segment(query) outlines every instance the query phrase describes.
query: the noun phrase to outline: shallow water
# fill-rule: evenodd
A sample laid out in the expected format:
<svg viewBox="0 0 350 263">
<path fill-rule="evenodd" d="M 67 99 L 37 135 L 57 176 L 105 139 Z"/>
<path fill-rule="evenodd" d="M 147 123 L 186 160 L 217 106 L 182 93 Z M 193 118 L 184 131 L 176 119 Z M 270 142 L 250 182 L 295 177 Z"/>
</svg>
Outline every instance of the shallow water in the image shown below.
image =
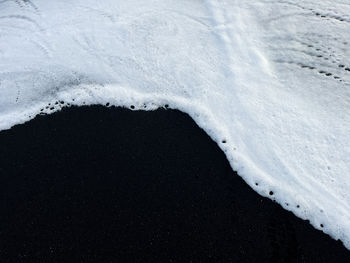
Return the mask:
<svg viewBox="0 0 350 263">
<path fill-rule="evenodd" d="M 272 201 L 257 194 L 232 170 L 223 152 L 187 114 L 172 110 L 142 111 L 131 111 L 123 108 L 96 106 L 66 108 L 52 115 L 39 116 L 31 121 L 0 133 L 0 158 L 1 162 L 0 191 L 0 262 L 7 262 L 207 262 L 326 262 L 349 263 L 350 253 L 342 244 L 312 227 L 308 222 L 301 220 Z"/>
</svg>

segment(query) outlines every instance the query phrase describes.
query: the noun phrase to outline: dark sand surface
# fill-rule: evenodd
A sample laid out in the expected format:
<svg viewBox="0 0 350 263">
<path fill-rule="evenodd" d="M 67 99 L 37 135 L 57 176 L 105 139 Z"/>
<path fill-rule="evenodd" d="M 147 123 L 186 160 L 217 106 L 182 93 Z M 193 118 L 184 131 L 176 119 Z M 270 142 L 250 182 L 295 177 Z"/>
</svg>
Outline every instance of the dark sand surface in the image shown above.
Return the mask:
<svg viewBox="0 0 350 263">
<path fill-rule="evenodd" d="M 211 139 L 186 115 L 177 111 L 163 110 L 152 112 L 133 112 L 126 109 L 95 107 L 70 108 L 48 116 L 40 116 L 29 122 L 0 133 L 0 262 L 338 262 L 350 262 L 350 252 L 344 248 L 341 242 L 333 240 L 304 221 L 297 218 L 272 201 L 260 196 L 247 186 L 239 176 L 232 171 L 223 153 Z"/>
</svg>

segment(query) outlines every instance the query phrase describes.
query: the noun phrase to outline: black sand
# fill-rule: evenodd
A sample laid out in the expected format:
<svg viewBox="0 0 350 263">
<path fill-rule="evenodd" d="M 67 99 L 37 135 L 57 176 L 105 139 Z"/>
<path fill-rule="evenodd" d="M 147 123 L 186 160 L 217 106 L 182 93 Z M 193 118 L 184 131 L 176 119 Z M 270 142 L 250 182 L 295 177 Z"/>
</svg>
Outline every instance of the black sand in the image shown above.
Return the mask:
<svg viewBox="0 0 350 263">
<path fill-rule="evenodd" d="M 49 116 L 41 116 L 25 124 L 0 133 L 0 262 L 316 262 L 350 262 L 350 252 L 338 241 L 333 240 L 273 202 L 260 196 L 248 187 L 239 176 L 232 171 L 224 155 L 214 142 L 186 115 L 177 111 L 161 110 L 154 112 L 134 112 L 124 109 L 95 107 L 70 108 Z"/>
</svg>

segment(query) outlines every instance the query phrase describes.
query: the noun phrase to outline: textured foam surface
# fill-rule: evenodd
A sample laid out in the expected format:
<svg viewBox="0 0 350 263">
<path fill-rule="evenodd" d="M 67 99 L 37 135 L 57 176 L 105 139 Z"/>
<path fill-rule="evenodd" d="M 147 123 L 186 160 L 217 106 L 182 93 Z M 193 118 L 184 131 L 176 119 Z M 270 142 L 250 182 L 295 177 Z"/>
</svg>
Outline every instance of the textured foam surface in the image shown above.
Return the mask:
<svg viewBox="0 0 350 263">
<path fill-rule="evenodd" d="M 167 105 L 188 113 L 221 147 L 234 169 L 259 193 L 274 199 L 284 207 L 304 219 L 309 219 L 313 226 L 342 241 L 350 249 L 350 111 L 350 5 L 345 1 L 282 1 L 181 0 L 120 1 L 104 0 L 20 1 L 2 0 L 0 6 L 0 131 L 29 120 L 39 113 L 50 113 L 68 105 L 103 104 L 150 110 Z"/>
</svg>

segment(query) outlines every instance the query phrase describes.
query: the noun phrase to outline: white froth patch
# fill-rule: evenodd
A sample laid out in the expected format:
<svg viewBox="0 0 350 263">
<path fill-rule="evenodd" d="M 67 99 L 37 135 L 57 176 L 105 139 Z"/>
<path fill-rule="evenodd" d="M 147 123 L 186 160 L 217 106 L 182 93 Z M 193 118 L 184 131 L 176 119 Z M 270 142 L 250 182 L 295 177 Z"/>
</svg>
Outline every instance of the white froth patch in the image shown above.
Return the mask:
<svg viewBox="0 0 350 263">
<path fill-rule="evenodd" d="M 98 104 L 121 106 L 136 110 L 151 110 L 166 106 L 186 112 L 206 131 L 225 153 L 232 167 L 257 192 L 274 200 L 303 219 L 308 219 L 315 228 L 321 229 L 350 248 L 350 81 L 350 5 L 343 0 L 331 1 L 301 0 L 295 1 L 275 0 L 230 1 L 226 0 L 186 1 L 159 0 L 143 1 L 88 0 L 60 1 L 29 0 L 25 1 L 1 1 L 0 9 L 0 130 L 8 129 L 15 125 L 29 120 L 38 114 L 55 112 L 65 106 Z"/>
</svg>

